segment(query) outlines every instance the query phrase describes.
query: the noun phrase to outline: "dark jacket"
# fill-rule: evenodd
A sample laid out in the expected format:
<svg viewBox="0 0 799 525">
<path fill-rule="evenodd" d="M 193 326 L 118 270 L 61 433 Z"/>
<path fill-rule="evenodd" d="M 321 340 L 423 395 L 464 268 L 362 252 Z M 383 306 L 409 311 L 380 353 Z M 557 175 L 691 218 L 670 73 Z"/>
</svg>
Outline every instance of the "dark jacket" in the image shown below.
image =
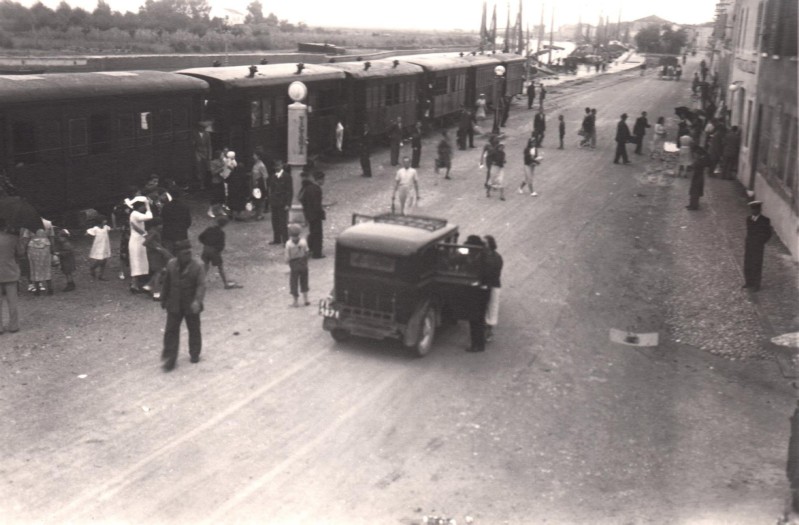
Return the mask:
<svg viewBox="0 0 799 525">
<path fill-rule="evenodd" d="M 496 149 L 492 156 L 492 164 L 501 168 L 505 166 L 506 160 L 506 154 L 504 149 Z"/>
<path fill-rule="evenodd" d="M 324 220 L 324 210 L 322 204 L 323 195 L 321 186 L 310 180 L 302 180 L 301 187 L 299 194 L 298 199 L 302 205 L 305 218 L 308 222 L 314 222 Z"/>
<path fill-rule="evenodd" d="M 523 159 L 525 165 L 536 165 L 540 163 L 535 160 L 533 153 L 532 155 L 530 150 L 536 150 L 536 154 L 538 149 L 534 146 L 530 146 L 528 142 L 524 149 Z"/>
<path fill-rule="evenodd" d="M 402 128 L 395 123 L 392 124 L 387 133 L 388 136 L 391 143 L 395 144 L 399 144 L 402 140 L 403 136 Z"/>
<path fill-rule="evenodd" d="M 181 272 L 177 258 L 173 258 L 167 264 L 163 284 L 161 299 L 162 307 L 171 313 L 190 313 L 191 304 L 195 301 L 199 302 L 201 306 L 204 300 L 205 290 L 205 275 L 203 265 L 193 259 L 189 262 L 185 271 Z"/>
<path fill-rule="evenodd" d="M 617 130 L 615 138 L 616 142 L 625 143 L 629 142 L 631 135 L 628 127 L 625 121 L 620 120 L 617 125 Z"/>
<path fill-rule="evenodd" d="M 762 246 L 766 244 L 771 237 L 772 233 L 771 223 L 769 218 L 762 215 L 761 214 L 755 222 L 750 214 L 746 220 L 747 235 L 745 240 L 747 245 Z"/>
<path fill-rule="evenodd" d="M 500 254 L 494 251 L 487 250 L 484 259 L 485 268 L 484 279 L 484 284 L 495 289 L 501 287 L 500 279 L 503 266 L 503 260 Z"/>
<path fill-rule="evenodd" d="M 270 173 L 267 180 L 267 190 L 269 194 L 269 198 L 270 206 L 273 210 L 277 207 L 283 207 L 290 206 L 293 198 L 294 193 L 291 173 L 289 167 L 284 167 L 282 177 L 277 177 L 276 173 Z"/>
<path fill-rule="evenodd" d="M 475 116 L 472 112 L 467 109 L 462 109 L 459 119 L 459 129 L 465 130 L 471 128 L 476 122 Z"/>
<path fill-rule="evenodd" d="M 737 158 L 740 152 L 741 136 L 740 132 L 729 131 L 725 136 L 723 142 L 723 157 L 728 158 Z"/>
<path fill-rule="evenodd" d="M 188 239 L 188 231 L 192 223 L 191 214 L 189 208 L 182 199 L 173 198 L 173 200 L 165 204 L 161 213 L 161 217 L 163 222 L 162 239 L 166 241 L 178 241 Z"/>
<path fill-rule="evenodd" d="M 540 131 L 542 132 L 546 130 L 546 122 L 544 114 L 540 113 L 537 113 L 534 118 L 533 129 L 536 131 Z"/>
<path fill-rule="evenodd" d="M 422 137 L 421 133 L 418 129 L 414 128 L 411 133 L 410 139 L 411 141 L 411 145 L 412 149 L 421 149 L 422 143 Z"/>
<path fill-rule="evenodd" d="M 211 247 L 215 249 L 220 253 L 224 250 L 226 242 L 226 237 L 222 228 L 216 224 L 207 228 L 198 237 L 199 241 L 205 246 Z"/>
<path fill-rule="evenodd" d="M 648 123 L 647 118 L 642 116 L 637 118 L 633 128 L 633 134 L 637 137 L 642 137 L 646 134 L 646 129 L 652 127 Z"/>
<path fill-rule="evenodd" d="M 582 126 L 584 131 L 588 133 L 592 133 L 595 128 L 595 116 L 591 114 L 585 116 L 583 120 L 583 124 Z"/>
</svg>

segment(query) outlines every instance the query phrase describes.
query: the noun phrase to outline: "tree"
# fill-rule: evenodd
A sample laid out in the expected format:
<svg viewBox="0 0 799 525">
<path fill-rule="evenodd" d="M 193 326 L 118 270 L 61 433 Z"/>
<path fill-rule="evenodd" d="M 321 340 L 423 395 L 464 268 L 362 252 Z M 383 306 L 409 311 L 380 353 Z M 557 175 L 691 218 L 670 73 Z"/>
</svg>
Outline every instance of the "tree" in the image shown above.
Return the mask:
<svg viewBox="0 0 799 525">
<path fill-rule="evenodd" d="M 250 24 L 259 24 L 264 22 L 263 8 L 262 3 L 258 0 L 253 0 L 247 7 L 247 11 L 248 13 L 245 18 L 245 23 Z"/>
<path fill-rule="evenodd" d="M 92 13 L 91 20 L 91 25 L 100 30 L 107 30 L 114 26 L 114 22 L 112 12 L 110 6 L 103 0 L 98 0 L 97 6 Z"/>
<path fill-rule="evenodd" d="M 655 53 L 660 52 L 660 31 L 657 25 L 651 25 L 639 31 L 635 36 L 636 47 L 643 52 L 650 52 Z"/>
<path fill-rule="evenodd" d="M 280 23 L 278 18 L 274 13 L 270 13 L 266 18 L 265 20 L 266 24 L 273 27 L 277 27 Z"/>
</svg>

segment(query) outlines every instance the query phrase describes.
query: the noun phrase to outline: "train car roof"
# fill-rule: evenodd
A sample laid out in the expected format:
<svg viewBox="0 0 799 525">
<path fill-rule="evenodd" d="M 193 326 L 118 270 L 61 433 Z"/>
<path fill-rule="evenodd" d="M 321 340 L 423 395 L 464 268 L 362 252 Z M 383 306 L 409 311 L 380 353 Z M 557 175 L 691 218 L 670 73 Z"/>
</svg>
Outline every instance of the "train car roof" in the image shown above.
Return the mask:
<svg viewBox="0 0 799 525">
<path fill-rule="evenodd" d="M 337 239 L 337 245 L 345 248 L 363 250 L 387 255 L 404 257 L 418 253 L 419 249 L 429 244 L 443 239 L 458 229 L 456 225 L 442 220 L 443 224 L 438 228 L 433 230 L 395 223 L 377 222 L 364 222 L 353 225 L 342 232 Z"/>
<path fill-rule="evenodd" d="M 470 63 L 470 65 L 486 65 L 490 64 L 497 65 L 501 63 L 501 60 L 494 55 L 486 54 L 474 54 L 469 53 L 462 56 L 460 54 L 448 55 L 449 56 L 458 58 L 466 61 Z"/>
<path fill-rule="evenodd" d="M 313 64 L 304 64 L 301 73 L 297 73 L 298 69 L 298 64 L 289 63 L 257 65 L 258 70 L 254 77 L 250 78 L 249 66 L 212 67 L 185 69 L 176 72 L 184 75 L 188 75 L 205 80 L 218 82 L 232 88 L 264 87 L 284 84 L 293 81 L 340 79 L 346 78 L 344 72 L 325 65 Z"/>
<path fill-rule="evenodd" d="M 157 94 L 203 92 L 208 90 L 207 84 L 199 80 L 167 72 L 149 71 L 110 71 L 104 72 L 59 73 L 34 75 L 0 75 L 0 103 L 20 103 L 45 101 L 72 100 L 87 98 L 125 96 L 136 96 Z"/>
<path fill-rule="evenodd" d="M 423 69 L 420 65 L 403 62 L 397 59 L 395 64 L 395 59 L 381 59 L 377 60 L 350 62 L 338 62 L 326 64 L 329 67 L 339 69 L 352 78 L 375 78 L 417 74 L 423 73 Z M 370 64 L 367 70 L 365 66 L 366 62 Z"/>
<path fill-rule="evenodd" d="M 398 57 L 399 60 L 419 65 L 431 71 L 440 71 L 469 68 L 471 64 L 460 57 L 455 57 L 438 54 L 432 55 L 416 55 L 402 56 Z"/>
<path fill-rule="evenodd" d="M 526 60 L 525 56 L 509 53 L 499 53 L 490 56 L 505 63 L 514 62 L 525 62 Z"/>
</svg>

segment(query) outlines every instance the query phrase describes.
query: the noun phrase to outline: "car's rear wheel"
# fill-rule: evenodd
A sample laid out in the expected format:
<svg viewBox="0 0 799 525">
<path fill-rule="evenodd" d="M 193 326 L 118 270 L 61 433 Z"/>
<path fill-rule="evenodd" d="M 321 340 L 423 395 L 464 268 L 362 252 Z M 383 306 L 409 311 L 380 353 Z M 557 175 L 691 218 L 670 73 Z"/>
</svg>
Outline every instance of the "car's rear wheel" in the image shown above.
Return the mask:
<svg viewBox="0 0 799 525">
<path fill-rule="evenodd" d="M 331 335 L 333 339 L 337 342 L 344 342 L 350 339 L 351 335 L 349 331 L 339 328 L 331 330 Z"/>
<path fill-rule="evenodd" d="M 416 354 L 420 357 L 422 357 L 428 354 L 432 348 L 436 330 L 436 313 L 434 307 L 428 307 L 422 319 L 419 333 L 419 337 L 415 347 Z"/>
</svg>

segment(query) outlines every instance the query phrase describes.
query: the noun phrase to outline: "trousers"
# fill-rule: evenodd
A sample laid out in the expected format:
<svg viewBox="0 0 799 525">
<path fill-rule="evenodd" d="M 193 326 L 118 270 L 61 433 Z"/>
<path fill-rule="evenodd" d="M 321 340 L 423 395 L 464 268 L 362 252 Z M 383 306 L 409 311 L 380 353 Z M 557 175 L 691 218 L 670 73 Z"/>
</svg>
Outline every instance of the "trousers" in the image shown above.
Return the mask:
<svg viewBox="0 0 799 525">
<path fill-rule="evenodd" d="M 271 205 L 271 220 L 273 232 L 273 242 L 277 243 L 284 244 L 288 241 L 288 210 L 285 209 L 285 206 L 279 205 Z"/>
<path fill-rule="evenodd" d="M 307 241 L 312 257 L 319 257 L 322 255 L 323 241 L 323 226 L 322 221 L 320 218 L 319 220 L 308 221 L 309 231 Z"/>
<path fill-rule="evenodd" d="M 617 141 L 616 152 L 615 151 L 614 163 L 618 163 L 619 159 L 623 159 L 624 164 L 629 162 L 629 161 L 626 149 L 626 143 L 619 141 Z"/>
<path fill-rule="evenodd" d="M 12 282 L 8 282 L 0 283 L 0 333 L 3 333 L 2 313 L 4 301 L 6 303 L 9 313 L 9 322 L 7 326 L 8 330 L 12 332 L 19 331 L 18 303 L 18 284 L 17 280 Z"/>
<path fill-rule="evenodd" d="M 202 346 L 200 314 L 196 314 L 181 312 L 179 313 L 167 312 L 167 318 L 164 336 L 164 345 L 162 355 L 162 360 L 169 365 L 174 365 L 177 358 L 180 339 L 180 329 L 183 319 L 185 319 L 188 331 L 189 343 L 189 354 L 193 357 L 199 357 Z"/>
</svg>

